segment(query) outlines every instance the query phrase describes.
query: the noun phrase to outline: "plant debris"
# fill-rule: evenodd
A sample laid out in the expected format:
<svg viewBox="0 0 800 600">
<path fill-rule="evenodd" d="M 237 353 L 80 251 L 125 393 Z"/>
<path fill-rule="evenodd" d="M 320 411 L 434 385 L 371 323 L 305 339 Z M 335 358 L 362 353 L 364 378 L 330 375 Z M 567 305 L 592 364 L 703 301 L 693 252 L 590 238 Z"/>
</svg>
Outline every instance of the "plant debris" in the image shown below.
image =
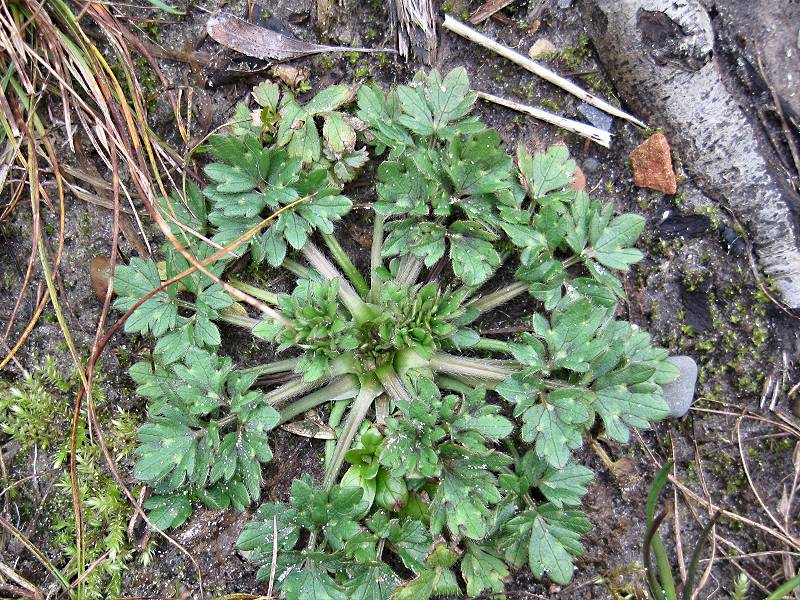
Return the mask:
<svg viewBox="0 0 800 600">
<path fill-rule="evenodd" d="M 220 13 L 211 17 L 207 23 L 207 32 L 216 41 L 224 46 L 251 57 L 269 61 L 280 62 L 320 53 L 341 52 L 358 52 L 367 53 L 384 52 L 395 53 L 395 49 L 385 48 L 372 48 L 322 45 L 300 40 L 285 34 L 252 24 L 231 14 Z"/>
<path fill-rule="evenodd" d="M 488 0 L 484 4 L 474 11 L 470 16 L 469 21 L 474 25 L 479 24 L 487 19 L 513 2 L 515 0 Z"/>
<path fill-rule="evenodd" d="M 432 0 L 386 0 L 387 8 L 389 12 L 392 25 L 397 31 L 398 49 L 400 55 L 404 58 L 408 58 L 410 49 L 426 64 L 431 64 L 435 56 L 437 48 L 436 15 Z"/>
<path fill-rule="evenodd" d="M 539 38 L 531 47 L 528 53 L 531 58 L 538 58 L 545 55 L 557 52 L 557 48 L 551 41 L 546 38 Z"/>
</svg>

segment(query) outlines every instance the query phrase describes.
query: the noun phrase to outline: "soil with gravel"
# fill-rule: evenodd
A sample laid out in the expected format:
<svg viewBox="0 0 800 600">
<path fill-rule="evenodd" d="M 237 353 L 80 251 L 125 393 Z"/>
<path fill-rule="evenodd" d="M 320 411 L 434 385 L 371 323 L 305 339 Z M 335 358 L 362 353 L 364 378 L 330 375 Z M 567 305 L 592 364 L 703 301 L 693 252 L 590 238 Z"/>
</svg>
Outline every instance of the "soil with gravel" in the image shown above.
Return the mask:
<svg viewBox="0 0 800 600">
<path fill-rule="evenodd" d="M 537 149 L 564 142 L 584 172 L 591 195 L 647 218 L 646 232 L 639 245 L 646 256 L 625 281 L 628 298 L 619 315 L 639 325 L 674 354 L 691 354 L 700 366 L 697 401 L 687 418 L 662 423 L 625 447 L 601 438 L 596 442 L 616 463 L 610 469 L 588 443 L 578 457 L 597 474 L 583 505 L 595 527 L 584 539 L 586 550 L 572 585 L 561 587 L 535 582 L 527 572 L 514 573 L 507 598 L 643 598 L 645 585 L 641 551 L 644 534 L 644 503 L 656 466 L 674 457 L 678 476 L 698 497 L 768 528 L 775 528 L 764 507 L 793 534 L 798 510 L 782 501 L 794 483 L 796 438 L 774 424 L 782 419 L 796 427 L 787 393 L 796 380 L 798 319 L 770 300 L 769 283 L 759 276 L 746 233 L 726 209 L 706 198 L 681 171 L 680 156 L 674 156 L 679 194 L 669 196 L 635 187 L 627 156 L 645 138 L 642 131 L 615 119 L 612 146 L 608 150 L 511 110 L 478 102 L 475 112 L 499 133 L 509 151 L 521 144 Z M 239 72 L 264 66 L 235 56 L 208 39 L 200 44 L 208 14 L 219 6 L 219 1 L 190 2 L 188 14 L 180 18 L 123 6 L 118 8 L 166 49 L 195 48 L 213 57 L 207 68 L 164 59 L 159 61 L 169 81 L 193 94 L 192 140 L 223 123 L 263 74 L 249 76 Z M 478 29 L 525 54 L 538 38 L 547 38 L 558 50 L 543 61 L 596 93 L 622 105 L 586 37 L 579 12 L 568 1 L 516 1 Z M 78 346 L 89 348 L 101 307 L 90 286 L 88 268 L 91 257 L 109 253 L 111 212 L 68 195 L 66 220 L 68 231 L 61 272 L 65 312 Z M 174 537 L 198 560 L 209 597 L 235 592 L 266 593 L 266 586 L 255 582 L 255 568 L 236 552 L 235 541 L 250 512 L 197 510 Z M 516 66 L 452 34 L 442 33 L 436 67 L 443 71 L 464 65 L 475 88 L 580 119 L 579 101 Z M 716 559 L 701 597 L 728 598 L 738 569 L 745 569 L 760 584 L 772 590 L 787 576 L 779 551 L 789 550 L 764 531 L 724 516 L 717 525 Z M 304 58 L 293 63 L 309 69 L 312 92 L 331 84 L 369 79 L 385 87 L 409 81 L 418 65 L 392 56 L 333 54 Z M 123 576 L 125 595 L 136 597 L 194 597 L 198 591 L 193 565 L 175 548 L 159 540 L 155 559 L 146 569 L 134 563 Z M 340 0 L 327 40 L 346 45 L 392 46 L 385 5 L 379 0 Z M 290 482 L 303 472 L 320 473 L 320 443 L 282 433 L 273 438 L 275 457 L 265 471 L 264 500 L 287 500 Z M 30 216 L 21 206 L 0 231 L 0 326 L 4 328 L 25 271 L 29 252 Z M 144 400 L 136 396 L 124 370 L 131 356 L 143 352 L 148 341 L 117 335 L 101 361 L 111 402 L 143 415 Z M 678 493 L 675 515 L 663 527 L 671 557 L 687 561 L 699 532 L 713 510 Z M 57 322 L 42 319 L 18 358 L 28 368 L 55 354 L 66 369 L 69 364 Z M 731 14 L 737 1 L 718 2 L 719 45 L 730 56 L 752 50 L 741 37 L 762 35 Z M 323 41 L 313 28 L 310 0 L 272 2 L 273 14 L 300 38 Z M 367 263 L 371 229 L 365 210 L 355 210 L 340 228 L 342 243 L 363 265 Z M 792 55 L 797 68 L 798 21 L 788 27 L 778 16 L 758 15 L 779 20 L 765 26 L 773 37 L 784 36 L 785 44 L 772 41 L 763 48 L 768 65 Z M 166 102 L 153 85 L 152 125 L 169 143 L 182 147 Z M 241 364 L 264 362 L 248 342 L 224 328 L 225 350 Z M 47 575 L 19 547 L 7 559 L 33 581 L 44 581 Z M 372 175 L 369 171 L 345 190 L 359 205 L 372 201 Z M 534 303 L 525 299 L 510 306 L 496 327 L 516 325 Z M 442 8 L 460 19 L 481 2 L 454 0 Z M 25 324 L 34 310 L 35 284 L 24 298 L 17 323 Z M 225 10 L 243 17 L 247 1 L 227 2 Z M 120 250 L 126 259 L 138 251 L 124 239 Z M 160 239 L 154 226 L 144 223 L 153 241 Z M 47 540 L 47 529 L 36 531 L 37 540 Z M 768 555 L 735 559 L 739 555 L 764 552 Z M 775 387 L 776 413 L 769 410 Z M 742 86 L 743 98 L 756 93 Z M 764 597 L 755 584 L 752 597 Z M 21 479 L 27 466 L 13 474 Z"/>
</svg>

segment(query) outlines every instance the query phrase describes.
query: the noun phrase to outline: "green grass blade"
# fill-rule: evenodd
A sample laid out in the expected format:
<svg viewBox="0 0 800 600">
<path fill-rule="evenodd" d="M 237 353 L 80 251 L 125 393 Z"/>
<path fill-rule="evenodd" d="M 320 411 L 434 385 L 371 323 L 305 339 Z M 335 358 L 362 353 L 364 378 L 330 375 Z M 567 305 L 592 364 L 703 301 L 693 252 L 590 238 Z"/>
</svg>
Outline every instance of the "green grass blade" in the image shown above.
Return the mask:
<svg viewBox="0 0 800 600">
<path fill-rule="evenodd" d="M 661 493 L 667 482 L 669 473 L 673 465 L 672 461 L 669 461 L 657 472 L 649 491 L 646 507 L 646 513 L 648 533 L 652 530 L 652 535 L 649 536 L 649 542 L 645 548 L 645 559 L 649 562 L 650 546 L 656 556 L 657 574 L 653 572 L 651 585 L 658 580 L 657 586 L 662 592 L 663 596 L 669 600 L 677 600 L 677 591 L 672 571 L 664 544 L 657 532 L 658 525 L 654 521 L 655 510 Z M 652 574 L 648 568 L 648 579 Z M 656 589 L 652 589 L 653 594 L 656 595 Z"/>
<path fill-rule="evenodd" d="M 652 525 L 659 497 L 668 480 L 669 472 L 672 468 L 674 462 L 670 461 L 663 465 L 656 475 L 650 487 L 646 507 L 647 523 L 648 527 Z"/>
<path fill-rule="evenodd" d="M 665 589 L 663 585 L 660 585 L 658 580 L 664 567 L 668 571 L 670 580 L 673 580 L 668 562 L 665 566 L 661 564 L 657 557 L 657 572 L 652 565 L 651 550 L 656 540 L 660 543 L 661 541 L 657 534 L 657 530 L 669 513 L 663 512 L 658 515 L 648 527 L 645 536 L 643 547 L 643 560 L 647 579 L 651 594 L 658 600 L 677 600 L 674 584 L 671 591 Z"/>
<path fill-rule="evenodd" d="M 800 587 L 800 575 L 797 575 L 783 584 L 764 599 L 767 600 L 780 600 L 784 598 L 797 588 Z"/>
<path fill-rule="evenodd" d="M 170 14 L 181 16 L 186 14 L 185 11 L 180 10 L 171 6 L 167 4 L 161 0 L 148 0 L 150 4 L 159 9 Z"/>
<path fill-rule="evenodd" d="M 682 595 L 682 600 L 691 600 L 693 594 L 694 582 L 699 561 L 705 546 L 710 536 L 712 530 L 720 515 L 719 510 L 704 528 L 701 534 L 697 544 L 693 552 L 687 572 L 687 576 Z"/>
</svg>

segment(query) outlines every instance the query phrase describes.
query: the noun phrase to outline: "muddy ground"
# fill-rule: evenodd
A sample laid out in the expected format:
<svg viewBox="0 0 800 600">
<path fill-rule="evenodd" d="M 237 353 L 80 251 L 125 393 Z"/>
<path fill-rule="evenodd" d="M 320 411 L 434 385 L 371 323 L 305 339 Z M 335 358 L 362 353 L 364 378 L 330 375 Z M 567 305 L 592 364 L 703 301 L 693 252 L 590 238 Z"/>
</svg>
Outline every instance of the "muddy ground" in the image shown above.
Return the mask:
<svg viewBox="0 0 800 600">
<path fill-rule="evenodd" d="M 793 421 L 787 392 L 795 382 L 797 319 L 769 300 L 769 284 L 756 273 L 746 234 L 726 209 L 701 194 L 682 172 L 679 156 L 674 156 L 680 192 L 673 197 L 634 187 L 627 156 L 644 139 L 643 132 L 615 120 L 613 145 L 609 150 L 506 109 L 479 103 L 475 113 L 498 130 L 509 150 L 520 144 L 538 148 L 563 141 L 584 171 L 590 192 L 622 210 L 645 215 L 649 224 L 640 246 L 646 256 L 625 281 L 629 300 L 622 314 L 647 330 L 672 353 L 693 355 L 701 367 L 695 408 L 685 419 L 663 423 L 626 447 L 600 439 L 599 444 L 618 465 L 611 471 L 587 444 L 581 459 L 598 473 L 583 506 L 596 527 L 585 539 L 586 555 L 579 563 L 574 582 L 562 590 L 537 583 L 524 573 L 515 574 L 508 597 L 593 598 L 636 597 L 644 585 L 641 554 L 645 497 L 657 464 L 675 455 L 678 476 L 699 496 L 750 520 L 773 527 L 761 504 L 793 531 L 797 509 L 780 501 L 792 484 L 796 439 L 772 424 L 780 419 L 767 408 L 777 381 L 776 410 Z M 538 38 L 548 38 L 558 50 L 544 61 L 604 97 L 621 104 L 584 33 L 580 14 L 568 1 L 516 1 L 479 29 L 524 53 Z M 88 349 L 100 309 L 86 274 L 90 258 L 109 253 L 111 229 L 110 211 L 69 196 L 67 220 L 68 234 L 61 273 L 67 318 L 79 346 Z M 249 514 L 198 510 L 174 537 L 198 559 L 209 594 L 267 591 L 255 581 L 255 568 L 235 552 L 234 542 Z M 437 67 L 442 70 L 465 65 L 473 87 L 537 106 L 578 119 L 578 101 L 506 61 L 451 34 L 442 34 Z M 261 76 L 223 74 L 232 55 L 208 39 L 197 48 L 214 58 L 207 68 L 164 59 L 159 61 L 170 81 L 195 93 L 194 137 L 222 124 Z M 786 550 L 765 531 L 724 516 L 717 527 L 717 559 L 701 597 L 727 598 L 740 568 L 770 589 L 787 577 L 779 554 L 737 559 L 721 557 Z M 732 85 L 737 81 L 736 53 L 753 50 L 738 37 L 770 37 L 768 51 L 797 68 L 798 21 L 786 28 L 754 21 L 732 0 L 718 3 L 719 46 L 728 61 Z M 313 90 L 335 83 L 369 79 L 385 86 L 408 81 L 417 66 L 392 56 L 330 54 L 303 59 L 295 64 L 309 69 Z M 148 568 L 132 563 L 122 578 L 126 596 L 169 596 L 197 591 L 192 565 L 176 549 L 160 540 Z M 204 31 L 204 23 L 219 1 L 192 2 L 186 17 L 176 18 L 153 11 L 119 7 L 155 43 L 176 51 L 194 47 Z M 29 252 L 30 218 L 22 208 L 0 231 L 0 325 L 4 329 L 19 288 Z M 383 1 L 343 0 L 328 39 L 337 43 L 376 46 L 392 45 Z M 318 471 L 320 444 L 281 433 L 274 441 L 275 458 L 265 473 L 265 499 L 286 499 L 290 481 L 304 471 Z M 110 403 L 142 415 L 143 401 L 136 397 L 123 369 L 147 342 L 117 335 L 102 363 Z M 69 363 L 56 322 L 48 317 L 39 322 L 19 359 L 29 369 L 55 354 L 65 369 Z M 676 548 L 673 519 L 665 526 L 670 552 L 688 557 L 710 509 L 677 496 L 681 546 Z M 274 12 L 301 38 L 319 40 L 310 20 L 311 2 L 273 2 Z M 366 261 L 370 234 L 362 211 L 354 211 L 342 227 L 344 245 Z M 0 546 L 1 559 L 43 586 L 47 576 L 21 547 Z M 168 142 L 181 146 L 164 98 L 152 84 L 152 125 Z M 57 562 L 60 558 L 48 541 L 50 518 L 27 524 L 21 512 L 20 522 Z M 258 350 L 235 339 L 226 348 L 241 365 L 259 360 Z M 370 202 L 370 174 L 366 174 L 346 191 L 358 202 Z M 482 3 L 454 0 L 441 7 L 460 19 Z M 17 324 L 25 324 L 33 311 L 35 284 L 25 296 Z M 497 326 L 512 325 L 530 304 L 521 300 Z M 29 460 L 14 463 L 11 480 L 28 476 L 34 467 Z M 226 11 L 244 16 L 246 2 L 227 2 Z M 737 92 L 754 105 L 760 101 L 742 85 Z M 231 64 L 243 70 L 261 66 L 238 58 Z M 144 224 L 155 248 L 160 240 L 153 225 Z M 127 258 L 138 251 L 123 239 L 122 254 Z M 764 597 L 755 584 L 751 598 Z M 17 369 L 9 368 L 3 377 L 15 377 Z M 786 39 L 783 45 L 771 39 L 780 35 Z M 792 88 L 779 82 L 789 96 Z"/>
</svg>

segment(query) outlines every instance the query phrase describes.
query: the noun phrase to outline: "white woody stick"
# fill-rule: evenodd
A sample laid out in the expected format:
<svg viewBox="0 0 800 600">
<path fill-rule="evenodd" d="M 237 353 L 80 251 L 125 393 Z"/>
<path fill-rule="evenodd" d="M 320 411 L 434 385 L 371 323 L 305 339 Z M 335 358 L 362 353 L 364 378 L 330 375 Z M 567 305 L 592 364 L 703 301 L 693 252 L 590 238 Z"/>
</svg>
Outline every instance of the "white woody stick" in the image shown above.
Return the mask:
<svg viewBox="0 0 800 600">
<path fill-rule="evenodd" d="M 647 127 L 642 121 L 612 105 L 538 63 L 519 53 L 491 39 L 450 16 L 446 15 L 443 24 L 445 28 L 465 38 L 497 53 L 551 83 L 574 95 L 585 102 L 594 106 L 610 114 L 628 121 L 643 128 Z"/>
<path fill-rule="evenodd" d="M 531 106 L 483 92 L 478 91 L 477 94 L 479 98 L 528 114 L 536 118 L 552 124 L 587 138 L 607 148 L 610 146 L 611 136 L 609 132 L 603 130 L 581 122 L 568 119 Z"/>
</svg>

